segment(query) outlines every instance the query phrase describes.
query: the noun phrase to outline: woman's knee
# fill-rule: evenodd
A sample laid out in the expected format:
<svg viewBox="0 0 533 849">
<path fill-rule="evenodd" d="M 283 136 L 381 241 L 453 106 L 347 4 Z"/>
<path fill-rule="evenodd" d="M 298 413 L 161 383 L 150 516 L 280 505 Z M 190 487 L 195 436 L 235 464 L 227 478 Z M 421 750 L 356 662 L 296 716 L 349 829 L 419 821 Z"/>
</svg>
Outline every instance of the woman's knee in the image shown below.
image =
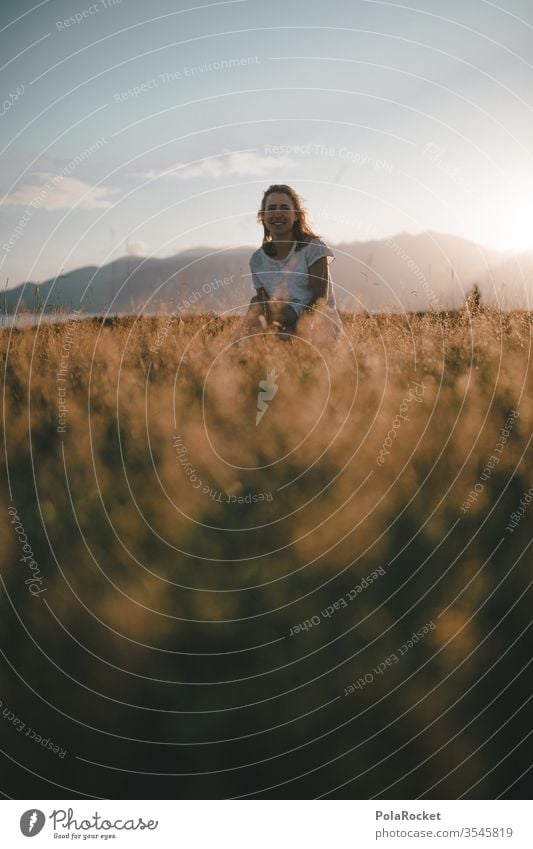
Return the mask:
<svg viewBox="0 0 533 849">
<path fill-rule="evenodd" d="M 280 323 L 287 328 L 294 328 L 298 319 L 298 315 L 291 305 L 283 302 L 270 301 L 269 304 L 271 319 Z"/>
<path fill-rule="evenodd" d="M 284 304 L 282 308 L 279 313 L 281 322 L 285 327 L 293 329 L 296 325 L 298 319 L 298 315 L 292 306 L 288 304 Z"/>
<path fill-rule="evenodd" d="M 253 319 L 257 318 L 261 315 L 264 315 L 264 303 L 257 295 L 251 299 L 246 315 L 246 319 Z"/>
<path fill-rule="evenodd" d="M 247 330 L 249 332 L 258 332 L 263 330 L 263 325 L 266 325 L 264 306 L 264 302 L 259 297 L 255 296 L 251 300 L 244 318 L 243 325 Z"/>
</svg>

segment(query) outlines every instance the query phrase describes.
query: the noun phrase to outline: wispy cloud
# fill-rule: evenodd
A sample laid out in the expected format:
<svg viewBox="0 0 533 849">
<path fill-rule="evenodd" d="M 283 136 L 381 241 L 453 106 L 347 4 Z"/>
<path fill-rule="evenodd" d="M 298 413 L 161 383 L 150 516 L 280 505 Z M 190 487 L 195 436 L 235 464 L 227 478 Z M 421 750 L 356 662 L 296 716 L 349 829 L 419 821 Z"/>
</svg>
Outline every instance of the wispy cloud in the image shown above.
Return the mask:
<svg viewBox="0 0 533 849">
<path fill-rule="evenodd" d="M 126 252 L 128 256 L 133 256 L 140 257 L 147 256 L 149 252 L 149 246 L 147 242 L 141 240 L 135 241 L 130 241 L 128 240 L 126 244 Z"/>
<path fill-rule="evenodd" d="M 230 153 L 215 157 L 205 159 L 199 162 L 190 164 L 178 163 L 167 169 L 152 169 L 142 172 L 138 172 L 134 175 L 147 179 L 165 178 L 176 179 L 189 179 L 199 177 L 210 177 L 214 178 L 232 175 L 249 176 L 260 176 L 271 171 L 278 171 L 282 168 L 298 167 L 299 163 L 286 156 L 270 156 L 258 154 L 252 151 Z"/>
<path fill-rule="evenodd" d="M 39 172 L 33 175 L 36 179 L 34 182 L 17 190 L 5 198 L 3 205 L 31 206 L 51 210 L 58 210 L 72 208 L 75 204 L 78 208 L 89 209 L 108 208 L 114 204 L 107 198 L 117 190 L 107 187 L 95 187 L 83 181 L 71 177 Z"/>
</svg>

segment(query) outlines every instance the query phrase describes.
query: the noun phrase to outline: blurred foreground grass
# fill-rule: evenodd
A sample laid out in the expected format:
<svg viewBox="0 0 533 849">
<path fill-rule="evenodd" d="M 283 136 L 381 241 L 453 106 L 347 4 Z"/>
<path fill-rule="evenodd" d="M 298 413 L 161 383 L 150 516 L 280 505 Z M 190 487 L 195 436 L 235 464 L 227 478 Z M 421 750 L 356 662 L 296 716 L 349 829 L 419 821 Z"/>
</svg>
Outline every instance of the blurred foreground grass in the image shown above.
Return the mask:
<svg viewBox="0 0 533 849">
<path fill-rule="evenodd" d="M 3 670 L 1 731 L 6 791 L 16 798 L 82 796 L 125 798 L 299 797 L 482 798 L 527 796 L 531 775 L 531 508 L 523 498 L 533 483 L 531 440 L 532 429 L 531 314 L 483 311 L 436 316 L 345 316 L 345 336 L 334 346 L 315 327 L 288 343 L 267 335 L 237 349 L 231 342 L 235 324 L 212 316 L 171 321 L 167 317 L 118 320 L 106 326 L 85 318 L 2 334 L 6 484 L 3 488 L 1 649 Z M 14 508 L 40 575 L 39 591 L 32 595 L 27 579 L 32 576 L 8 508 Z M 68 751 L 62 759 L 17 728 L 12 715 Z M 278 386 L 258 425 L 255 420 L 261 380 Z M 430 622 L 427 633 L 406 641 Z"/>
</svg>

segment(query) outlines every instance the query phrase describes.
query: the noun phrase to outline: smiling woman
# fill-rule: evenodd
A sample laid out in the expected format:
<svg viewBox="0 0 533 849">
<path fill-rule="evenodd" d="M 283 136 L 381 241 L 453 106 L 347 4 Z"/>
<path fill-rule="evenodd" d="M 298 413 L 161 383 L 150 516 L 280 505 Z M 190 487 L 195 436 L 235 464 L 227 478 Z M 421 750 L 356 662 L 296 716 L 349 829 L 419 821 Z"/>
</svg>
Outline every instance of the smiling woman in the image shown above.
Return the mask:
<svg viewBox="0 0 533 849">
<path fill-rule="evenodd" d="M 323 312 L 327 318 L 326 324 L 332 336 L 336 336 L 341 326 L 329 271 L 329 264 L 334 258 L 333 252 L 309 227 L 301 199 L 293 188 L 284 184 L 273 184 L 265 192 L 256 218 L 263 227 L 264 235 L 262 245 L 251 257 L 250 266 L 255 293 L 239 333 L 239 337 L 264 331 L 270 325 L 274 330 L 287 336 L 295 333 L 299 319 L 303 314 L 318 311 Z"/>
</svg>

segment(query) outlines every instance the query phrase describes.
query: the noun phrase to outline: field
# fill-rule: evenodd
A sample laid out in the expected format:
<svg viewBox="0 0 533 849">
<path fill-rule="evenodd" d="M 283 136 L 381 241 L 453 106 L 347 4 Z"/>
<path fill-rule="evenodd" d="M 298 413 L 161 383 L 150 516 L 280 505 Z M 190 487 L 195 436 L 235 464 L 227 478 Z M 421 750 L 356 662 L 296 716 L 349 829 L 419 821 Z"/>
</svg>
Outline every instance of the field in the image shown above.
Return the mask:
<svg viewBox="0 0 533 849">
<path fill-rule="evenodd" d="M 16 798 L 404 798 L 528 798 L 531 786 L 532 469 L 533 396 L 531 314 L 464 310 L 451 314 L 345 316 L 345 335 L 334 345 L 315 326 L 289 342 L 269 334 L 237 347 L 232 342 L 236 319 L 155 317 L 101 322 L 68 315 L 63 322 L 1 333 L 4 382 L 4 432 L 1 543 L 3 553 L 0 640 L 3 673 L 0 697 L 4 790 Z"/>
</svg>

